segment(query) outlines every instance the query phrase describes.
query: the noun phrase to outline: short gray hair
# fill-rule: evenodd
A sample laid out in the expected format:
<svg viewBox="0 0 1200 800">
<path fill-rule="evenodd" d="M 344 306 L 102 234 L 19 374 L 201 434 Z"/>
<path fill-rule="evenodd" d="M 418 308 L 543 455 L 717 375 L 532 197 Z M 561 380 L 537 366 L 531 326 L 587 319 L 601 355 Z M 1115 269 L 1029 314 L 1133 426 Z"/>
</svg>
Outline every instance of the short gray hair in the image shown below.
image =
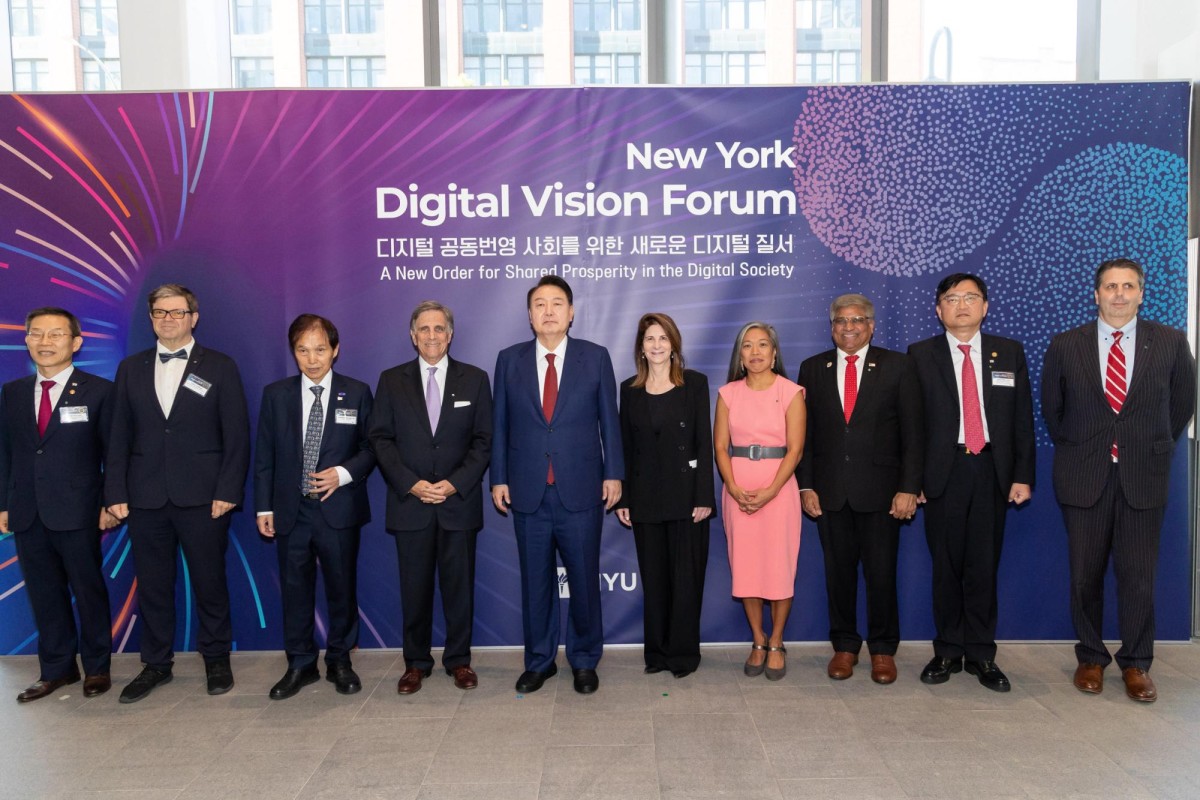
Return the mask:
<svg viewBox="0 0 1200 800">
<path fill-rule="evenodd" d="M 853 306 L 859 306 L 863 308 L 868 319 L 875 319 L 875 309 L 873 304 L 868 298 L 861 294 L 853 293 L 848 293 L 837 297 L 831 304 L 829 312 L 829 317 L 831 324 L 842 309 Z"/>
<path fill-rule="evenodd" d="M 423 313 L 430 311 L 439 311 L 445 316 L 450 334 L 454 331 L 454 318 L 453 313 L 450 308 L 436 301 L 431 300 L 427 300 L 418 304 L 412 313 L 410 320 L 410 332 L 415 333 L 416 331 L 415 324 L 419 316 Z"/>
</svg>

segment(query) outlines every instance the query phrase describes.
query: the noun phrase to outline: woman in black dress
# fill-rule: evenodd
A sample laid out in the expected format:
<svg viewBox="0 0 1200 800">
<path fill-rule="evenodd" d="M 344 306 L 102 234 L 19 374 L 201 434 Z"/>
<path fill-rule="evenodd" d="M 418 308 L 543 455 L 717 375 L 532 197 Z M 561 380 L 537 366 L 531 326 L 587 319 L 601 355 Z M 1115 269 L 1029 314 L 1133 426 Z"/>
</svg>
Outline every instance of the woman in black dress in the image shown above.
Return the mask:
<svg viewBox="0 0 1200 800">
<path fill-rule="evenodd" d="M 620 522 L 633 528 L 644 595 L 645 673 L 671 671 L 677 679 L 694 672 L 700 662 L 700 617 L 709 543 L 709 518 L 715 505 L 709 389 L 705 375 L 684 368 L 681 337 L 675 322 L 666 314 L 650 313 L 640 319 L 634 346 L 636 374 L 620 385 L 620 415 L 626 470 L 625 488 L 617 511 Z"/>
</svg>

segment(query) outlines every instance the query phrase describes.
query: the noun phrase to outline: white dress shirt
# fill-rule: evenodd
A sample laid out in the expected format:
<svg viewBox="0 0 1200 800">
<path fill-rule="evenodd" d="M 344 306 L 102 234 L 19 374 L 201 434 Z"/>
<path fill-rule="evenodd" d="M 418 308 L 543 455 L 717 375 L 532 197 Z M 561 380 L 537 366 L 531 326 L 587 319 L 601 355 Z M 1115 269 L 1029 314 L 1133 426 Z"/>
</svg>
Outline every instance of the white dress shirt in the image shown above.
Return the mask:
<svg viewBox="0 0 1200 800">
<path fill-rule="evenodd" d="M 155 356 L 154 369 L 155 390 L 164 416 L 169 416 L 177 393 L 187 368 L 191 353 L 196 341 L 192 339 L 182 348 L 187 356 L 183 359 L 173 358 L 164 363 L 159 357 Z M 178 351 L 166 349 L 159 341 L 156 348 L 157 354 L 170 354 Z"/>
<path fill-rule="evenodd" d="M 958 390 L 959 409 L 958 444 L 964 444 L 965 440 L 964 425 L 962 410 L 962 400 L 964 388 L 962 384 L 962 370 L 964 359 L 963 353 L 958 347 L 963 344 L 970 344 L 970 354 L 976 378 L 976 385 L 974 389 L 977 395 L 983 424 L 983 431 L 986 441 L 990 443 L 990 434 L 982 390 L 983 372 L 981 343 L 982 339 L 981 332 L 977 331 L 969 342 L 963 342 L 950 333 L 945 334 L 950 347 L 956 383 Z"/>
<path fill-rule="evenodd" d="M 565 354 L 567 348 L 569 337 L 565 336 L 555 350 L 546 349 L 539 340 L 535 340 L 536 350 L 536 363 L 538 375 L 539 398 L 544 402 L 545 377 L 548 370 L 548 362 L 545 355 L 552 353 L 556 356 L 555 364 L 558 380 L 558 385 L 561 389 L 563 377 Z"/>
</svg>

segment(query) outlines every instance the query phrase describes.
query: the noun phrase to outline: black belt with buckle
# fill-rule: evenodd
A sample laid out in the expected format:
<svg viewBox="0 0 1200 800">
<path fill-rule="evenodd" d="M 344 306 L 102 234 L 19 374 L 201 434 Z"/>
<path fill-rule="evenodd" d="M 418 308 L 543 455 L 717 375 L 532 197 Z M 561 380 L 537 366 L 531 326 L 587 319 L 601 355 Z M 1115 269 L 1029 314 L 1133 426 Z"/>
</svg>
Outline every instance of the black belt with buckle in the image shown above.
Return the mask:
<svg viewBox="0 0 1200 800">
<path fill-rule="evenodd" d="M 308 493 L 302 493 L 302 498 L 310 500 L 320 500 L 321 493 L 317 492 L 310 492 Z"/>
<path fill-rule="evenodd" d="M 742 457 L 754 461 L 765 459 L 780 459 L 786 456 L 788 448 L 779 446 L 764 446 L 757 444 L 753 444 L 748 446 L 733 446 L 730 448 L 732 457 Z"/>
<path fill-rule="evenodd" d="M 968 455 L 978 455 L 984 453 L 990 452 L 991 448 L 991 443 L 986 443 L 982 449 L 977 452 L 971 450 L 964 444 L 955 444 L 955 452 L 958 453 Z"/>
</svg>

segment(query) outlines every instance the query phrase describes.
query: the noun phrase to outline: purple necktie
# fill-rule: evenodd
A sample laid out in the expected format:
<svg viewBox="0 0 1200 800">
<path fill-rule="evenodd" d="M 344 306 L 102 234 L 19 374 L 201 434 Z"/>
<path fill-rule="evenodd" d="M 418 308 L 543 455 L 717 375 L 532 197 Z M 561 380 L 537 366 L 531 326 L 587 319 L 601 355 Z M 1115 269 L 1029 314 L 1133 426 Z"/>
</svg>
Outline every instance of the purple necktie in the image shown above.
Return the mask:
<svg viewBox="0 0 1200 800">
<path fill-rule="evenodd" d="M 425 397 L 431 432 L 436 432 L 440 416 L 441 399 L 439 389 L 436 380 L 436 366 L 427 367 L 429 374 L 426 388 Z"/>
</svg>

